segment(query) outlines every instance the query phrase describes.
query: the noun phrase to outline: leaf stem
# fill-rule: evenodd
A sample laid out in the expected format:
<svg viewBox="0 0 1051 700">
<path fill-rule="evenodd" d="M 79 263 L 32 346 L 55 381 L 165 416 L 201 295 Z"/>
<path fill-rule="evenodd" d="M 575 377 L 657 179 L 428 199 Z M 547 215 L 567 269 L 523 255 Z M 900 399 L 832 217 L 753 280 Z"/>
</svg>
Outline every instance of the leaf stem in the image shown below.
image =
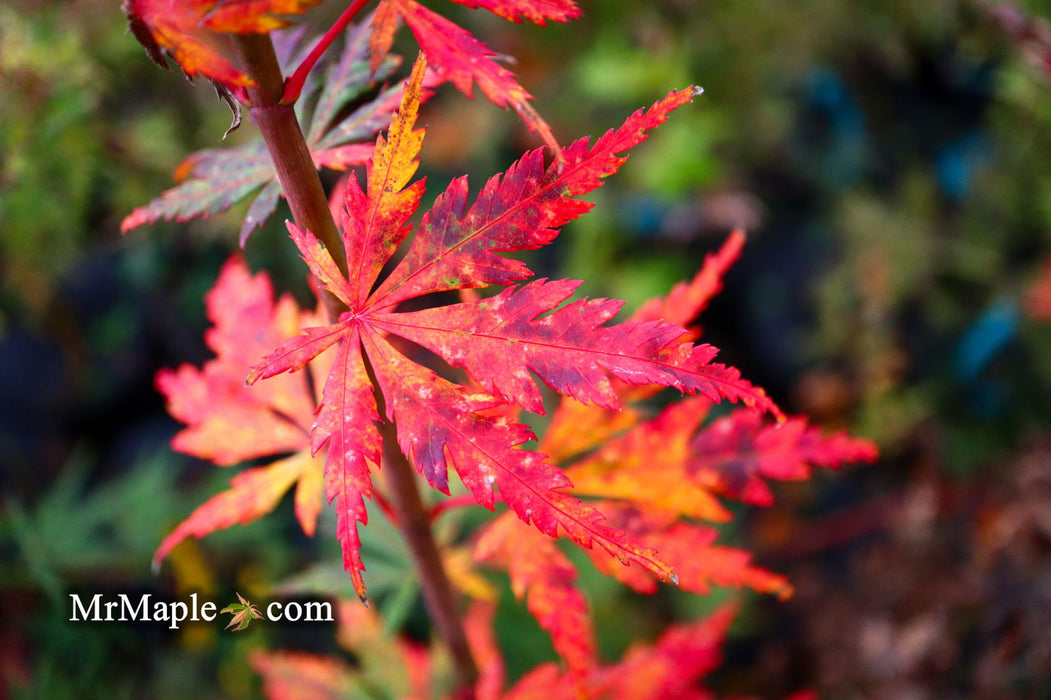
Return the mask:
<svg viewBox="0 0 1051 700">
<path fill-rule="evenodd" d="M 457 508 L 474 506 L 478 503 L 470 494 L 466 494 L 444 499 L 430 508 L 429 517 L 432 522 L 446 512 Z"/>
<path fill-rule="evenodd" d="M 336 38 L 346 27 L 352 19 L 370 0 L 355 0 L 351 4 L 325 33 L 307 56 L 284 83 L 280 103 L 285 104 L 291 104 L 298 100 L 307 76 L 315 64 Z"/>
</svg>

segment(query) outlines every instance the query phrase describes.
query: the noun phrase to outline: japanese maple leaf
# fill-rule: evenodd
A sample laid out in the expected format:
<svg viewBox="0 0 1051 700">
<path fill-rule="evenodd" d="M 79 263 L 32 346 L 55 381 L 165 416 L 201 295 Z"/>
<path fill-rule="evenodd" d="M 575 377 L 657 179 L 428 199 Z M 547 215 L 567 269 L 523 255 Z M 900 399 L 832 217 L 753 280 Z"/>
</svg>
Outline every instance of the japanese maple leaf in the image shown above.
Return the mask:
<svg viewBox="0 0 1051 700">
<path fill-rule="evenodd" d="M 508 571 L 515 596 L 520 599 L 525 598 L 527 607 L 543 629 L 550 634 L 554 649 L 579 678 L 591 671 L 597 663 L 596 645 L 586 598 L 576 584 L 577 570 L 557 546 L 557 542 L 524 525 L 509 512 L 487 525 L 475 547 L 475 558 L 482 562 L 498 565 Z"/>
<path fill-rule="evenodd" d="M 231 614 L 231 621 L 227 624 L 226 629 L 232 628 L 236 631 L 241 631 L 247 628 L 254 619 L 262 619 L 262 615 L 257 608 L 237 592 L 239 603 L 231 604 L 219 611 L 224 614 Z"/>
<path fill-rule="evenodd" d="M 677 283 L 666 296 L 652 299 L 641 306 L 630 318 L 635 321 L 647 321 L 661 319 L 688 326 L 705 310 L 710 302 L 723 289 L 723 279 L 732 265 L 739 259 L 746 237 L 742 230 L 733 230 L 718 250 L 706 256 L 701 268 L 690 281 Z"/>
<path fill-rule="evenodd" d="M 600 506 L 612 523 L 659 552 L 679 573 L 681 588 L 705 594 L 711 585 L 746 586 L 758 591 L 786 595 L 791 590 L 784 578 L 752 566 L 748 552 L 714 545 L 716 531 L 691 520 L 726 521 L 731 517 L 720 496 L 759 506 L 770 505 L 774 497 L 764 479 L 797 480 L 808 478 L 813 467 L 836 468 L 848 463 L 874 460 L 878 454 L 872 442 L 838 433 L 824 435 L 800 416 L 767 425 L 759 412 L 741 409 L 701 427 L 707 411 L 707 398 L 695 397 L 672 404 L 653 419 L 642 422 L 567 469 L 574 494 L 619 499 Z M 602 570 L 642 593 L 656 590 L 652 576 L 641 569 L 616 566 L 596 553 L 592 557 Z"/>
<path fill-rule="evenodd" d="M 636 506 L 626 501 L 600 503 L 601 510 L 608 516 L 610 525 L 629 533 L 635 540 L 660 549 L 661 554 L 675 569 L 679 576 L 679 588 L 704 596 L 714 587 L 748 588 L 760 593 L 773 594 L 784 600 L 792 595 L 792 586 L 784 576 L 754 565 L 752 554 L 744 549 L 716 544 L 718 533 L 714 528 L 687 520 L 666 512 Z M 639 593 L 654 594 L 657 588 L 653 575 L 637 567 L 625 567 L 601 552 L 594 550 L 588 554 L 597 569 Z"/>
<path fill-rule="evenodd" d="M 618 663 L 594 669 L 586 680 L 586 688 L 583 693 L 577 692 L 580 680 L 571 673 L 562 673 L 555 664 L 545 664 L 526 674 L 502 697 L 506 700 L 545 700 L 576 697 L 599 698 L 606 700 L 711 700 L 714 696 L 702 688 L 700 681 L 719 666 L 722 660 L 722 646 L 737 609 L 734 605 L 724 605 L 708 617 L 698 621 L 668 628 L 654 644 L 635 643 Z"/>
<path fill-rule="evenodd" d="M 186 363 L 175 369 L 161 369 L 155 382 L 166 398 L 169 414 L 188 425 L 172 441 L 173 449 L 225 466 L 248 460 L 291 453 L 285 458 L 240 472 L 231 480 L 231 487 L 204 502 L 163 540 L 154 557 L 155 567 L 174 546 L 189 536 L 199 537 L 233 525 L 249 523 L 274 509 L 286 491 L 295 484 L 295 512 L 304 532 L 312 536 L 322 504 L 322 463 L 309 452 L 309 432 L 316 402 L 305 376 L 289 376 L 250 388 L 243 383 L 244 368 L 274 345 L 296 334 L 305 325 L 317 324 L 321 316 L 302 312 L 288 294 L 275 302 L 270 281 L 265 274 L 251 275 L 242 259 L 234 257 L 223 266 L 216 284 L 205 297 L 206 311 L 213 325 L 205 334 L 206 343 L 217 355 L 200 369 Z"/>
<path fill-rule="evenodd" d="M 635 504 L 688 517 L 718 522 L 728 521 L 732 517 L 713 492 L 703 484 L 691 482 L 684 467 L 691 457 L 690 445 L 695 433 L 707 415 L 710 402 L 704 397 L 692 397 L 672 404 L 658 415 L 634 426 L 622 435 L 609 438 L 606 443 L 591 455 L 574 463 L 568 472 L 577 494 L 629 500 Z"/>
<path fill-rule="evenodd" d="M 123 10 L 128 17 L 131 30 L 153 61 L 167 70 L 166 56 L 171 56 L 189 78 L 202 75 L 232 90 L 253 84 L 251 79 L 233 66 L 224 55 L 224 33 L 252 34 L 269 32 L 287 25 L 286 16 L 299 14 L 318 4 L 321 0 L 125 0 Z"/>
<path fill-rule="evenodd" d="M 497 15 L 511 21 L 518 22 L 525 20 L 544 26 L 548 20 L 564 22 L 580 17 L 582 13 L 579 8 L 573 0 L 452 0 L 452 1 L 470 8 L 484 8 Z"/>
<path fill-rule="evenodd" d="M 622 410 L 610 410 L 594 405 L 587 405 L 568 398 L 560 402 L 544 435 L 541 447 L 556 463 L 565 464 L 571 458 L 601 445 L 635 425 L 642 417 L 633 404 L 656 393 L 662 387 L 647 385 L 633 385 L 614 380 L 611 386 L 623 405 Z M 677 283 L 666 296 L 652 299 L 641 306 L 629 319 L 636 322 L 665 321 L 685 325 L 693 337 L 700 337 L 700 329 L 687 326 L 707 307 L 710 301 L 722 288 L 722 278 L 740 255 L 745 239 L 743 232 L 734 230 L 718 250 L 706 256 L 698 273 L 690 281 Z M 768 407 L 780 419 L 784 418 L 776 406 Z"/>
<path fill-rule="evenodd" d="M 782 480 L 808 479 L 814 466 L 834 469 L 849 463 L 875 461 L 878 452 L 872 441 L 851 437 L 842 432 L 824 435 L 802 417 L 791 417 L 777 423 L 766 422 L 762 414 L 742 408 L 701 427 L 710 405 L 706 397 L 693 397 L 668 406 L 658 417 L 636 425 L 622 435 L 609 438 L 602 447 L 584 459 L 577 461 L 568 472 L 577 493 L 610 498 L 622 498 L 660 510 L 717 522 L 730 519 L 729 513 L 720 504 L 716 496 L 728 497 L 751 505 L 770 506 L 774 497 L 763 478 Z"/>
<path fill-rule="evenodd" d="M 878 455 L 877 448 L 870 440 L 854 438 L 841 431 L 825 436 L 803 417 L 795 417 L 776 425 L 766 424 L 761 416 L 753 412 L 735 411 L 709 425 L 693 439 L 685 469 L 692 479 L 736 500 L 754 505 L 767 506 L 773 502 L 773 495 L 764 479 L 790 480 L 797 481 L 809 478 L 813 467 L 834 468 L 853 462 L 874 462 Z"/>
<path fill-rule="evenodd" d="M 655 550 L 676 572 L 680 589 L 705 595 L 714 587 L 746 587 L 759 592 L 788 596 L 792 588 L 784 577 L 753 565 L 750 552 L 716 544 L 716 530 L 686 518 L 729 520 L 730 514 L 711 490 L 692 482 L 685 468 L 692 438 L 707 414 L 708 399 L 697 396 L 674 404 L 655 418 L 643 422 L 565 471 L 575 485 L 570 493 L 622 499 L 598 503 L 597 508 L 607 517 L 606 524 L 630 534 L 633 540 Z M 577 570 L 550 540 L 506 514 L 486 526 L 475 544 L 476 560 L 507 570 L 515 596 L 525 599 L 529 610 L 551 637 L 555 649 L 578 679 L 592 670 L 595 663 L 592 627 L 585 598 L 577 586 Z M 625 567 L 603 551 L 596 548 L 589 553 L 598 570 L 640 593 L 656 593 L 656 580 L 652 573 L 635 566 Z M 545 449 L 548 442 L 546 433 L 539 447 Z"/>
<path fill-rule="evenodd" d="M 370 470 L 381 462 L 376 391 L 383 395 L 386 419 L 396 424 L 400 449 L 434 488 L 448 494 L 448 467 L 452 466 L 477 502 L 491 509 L 495 502 L 494 486 L 518 517 L 554 537 L 560 531 L 585 548 L 596 542 L 622 561 L 634 561 L 665 579 L 674 574 L 650 552 L 600 524 L 601 512 L 557 490 L 570 485 L 564 474 L 541 454 L 519 448 L 534 436 L 529 429 L 504 416 L 485 415 L 485 409 L 510 404 L 541 413 L 544 407 L 530 371 L 559 393 L 611 408 L 620 404 L 610 387 L 611 376 L 632 384 L 657 384 L 765 408 L 774 406 L 762 391 L 742 380 L 735 370 L 711 363 L 715 348 L 688 343 L 683 327 L 658 321 L 608 325 L 621 303 L 604 299 L 568 301 L 579 282 L 538 280 L 492 297 L 413 312 L 398 311 L 399 302 L 436 292 L 512 283 L 532 275 L 524 264 L 495 253 L 536 248 L 553 240 L 560 226 L 588 210 L 592 205 L 574 198 L 596 188 L 627 159 L 622 154 L 645 139 L 645 132 L 663 122 L 671 110 L 691 100 L 693 89 L 675 92 L 590 144 L 585 137 L 563 150 L 564 160 L 545 168 L 541 149 L 531 151 L 502 174 L 490 179 L 469 208 L 466 177 L 455 179 L 425 215 L 405 256 L 382 281 L 376 278 L 409 232 L 409 220 L 423 195 L 423 181 L 411 183 L 424 133 L 414 127 L 424 62 L 421 56 L 387 138 L 380 138 L 367 170 L 365 190 L 352 178 L 346 189 L 346 215 L 342 217 L 347 277 L 312 233 L 289 223 L 290 234 L 319 283 L 349 308 L 333 325 L 311 328 L 271 353 L 250 372 L 248 383 L 299 368 L 328 347 L 339 345 L 312 434 L 314 450 L 327 446 L 326 487 L 329 500 L 337 499 L 344 564 L 363 595 L 355 520 L 364 521 L 362 498 L 370 493 Z M 392 334 L 424 346 L 455 367 L 462 367 L 485 391 L 471 391 L 412 361 L 391 343 Z"/>
<path fill-rule="evenodd" d="M 761 478 L 805 478 L 813 465 L 834 468 L 849 461 L 873 459 L 876 450 L 870 442 L 836 434 L 825 437 L 800 418 L 779 417 L 781 422 L 765 424 L 761 413 L 743 408 L 705 427 L 712 401 L 701 395 L 676 401 L 650 419 L 638 402 L 651 396 L 658 387 L 614 382 L 612 387 L 627 409 L 618 412 L 563 398 L 537 448 L 565 467 L 574 495 L 613 499 L 595 504 L 608 517 L 606 522 L 660 553 L 678 574 L 680 589 L 706 595 L 713 586 L 746 588 L 787 597 L 792 589 L 786 578 L 754 565 L 750 552 L 717 544 L 716 530 L 696 520 L 724 522 L 732 516 L 721 500 L 743 496 L 727 485 L 731 477 L 738 482 L 742 471 L 761 483 Z M 577 679 L 590 668 L 587 642 L 592 634 L 586 606 L 576 586 L 576 571 L 550 541 L 542 544 L 535 533 L 507 514 L 485 527 L 475 545 L 476 560 L 508 570 L 513 589 L 551 636 L 555 647 Z M 691 281 L 676 285 L 667 296 L 646 302 L 630 319 L 638 323 L 666 319 L 687 323 L 693 320 L 722 286 L 722 278 L 740 252 L 745 237 L 735 231 L 718 251 L 706 257 L 701 270 Z M 589 553 L 596 568 L 640 593 L 655 593 L 656 581 L 653 574 L 637 566 L 624 567 L 599 548 Z"/>
<path fill-rule="evenodd" d="M 455 85 L 466 96 L 471 97 L 474 83 L 492 103 L 503 108 L 512 107 L 531 131 L 536 132 L 555 153 L 559 152 L 559 146 L 549 126 L 530 104 L 532 97 L 517 81 L 514 74 L 496 61 L 502 58 L 463 28 L 413 0 L 381 0 L 372 22 L 374 31 L 370 40 L 373 66 L 377 65 L 390 48 L 400 19 L 405 22 L 438 74 Z M 580 10 L 572 0 L 452 0 L 468 7 L 481 7 L 512 21 L 528 20 L 541 25 L 550 20 L 564 22 L 580 16 Z"/>
<path fill-rule="evenodd" d="M 337 119 L 343 110 L 390 78 L 401 61 L 389 56 L 373 73 L 367 62 L 368 24 L 351 26 L 342 53 L 328 68 L 322 79 L 308 81 L 295 109 L 304 127 L 306 140 L 316 166 L 339 170 L 365 163 L 372 152 L 372 138 L 389 123 L 391 112 L 400 104 L 403 88 L 402 83 L 380 90 L 374 98 L 355 108 L 343 118 Z M 176 170 L 177 186 L 168 190 L 145 206 L 136 209 L 121 222 L 122 232 L 163 219 L 183 221 L 196 216 L 205 217 L 219 213 L 252 196 L 254 200 L 246 215 L 239 238 L 242 248 L 255 228 L 262 225 L 275 210 L 282 193 L 271 158 L 262 139 L 236 148 L 206 149 L 190 156 Z M 425 99 L 431 91 L 421 93 Z"/>
</svg>

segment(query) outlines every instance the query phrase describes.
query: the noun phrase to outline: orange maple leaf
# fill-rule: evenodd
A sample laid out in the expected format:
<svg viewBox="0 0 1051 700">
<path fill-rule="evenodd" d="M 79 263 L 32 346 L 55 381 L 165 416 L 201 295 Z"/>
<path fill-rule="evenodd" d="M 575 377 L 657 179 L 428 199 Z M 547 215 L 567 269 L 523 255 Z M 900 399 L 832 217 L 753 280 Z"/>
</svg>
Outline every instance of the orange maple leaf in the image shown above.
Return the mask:
<svg viewBox="0 0 1051 700">
<path fill-rule="evenodd" d="M 189 78 L 202 75 L 232 89 L 253 84 L 251 79 L 233 66 L 225 56 L 223 33 L 249 34 L 269 32 L 287 25 L 286 16 L 299 14 L 318 4 L 321 0 L 125 0 L 123 9 L 129 20 L 129 26 L 152 60 L 162 67 L 167 68 L 165 56 L 171 56 Z"/>
<path fill-rule="evenodd" d="M 578 677 L 587 675 L 597 665 L 597 650 L 586 598 L 576 585 L 577 570 L 558 548 L 556 541 L 528 527 L 510 513 L 506 513 L 488 525 L 478 540 L 474 554 L 478 561 L 500 566 L 508 571 L 513 592 L 518 599 L 525 598 L 527 607 L 543 629 L 549 633 L 556 651 Z"/>
</svg>

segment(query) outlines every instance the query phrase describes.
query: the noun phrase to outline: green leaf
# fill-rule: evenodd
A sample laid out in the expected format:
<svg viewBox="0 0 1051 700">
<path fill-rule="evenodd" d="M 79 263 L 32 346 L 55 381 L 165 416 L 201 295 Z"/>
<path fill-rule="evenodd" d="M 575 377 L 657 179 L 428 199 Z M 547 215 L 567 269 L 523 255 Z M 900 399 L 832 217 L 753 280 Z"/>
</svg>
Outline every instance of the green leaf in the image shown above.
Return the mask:
<svg viewBox="0 0 1051 700">
<path fill-rule="evenodd" d="M 236 594 L 240 602 L 228 605 L 220 611 L 223 614 L 231 614 L 232 617 L 226 629 L 234 628 L 234 631 L 240 631 L 246 629 L 250 624 L 252 620 L 258 619 L 262 619 L 262 615 L 255 606 L 238 593 Z"/>
</svg>

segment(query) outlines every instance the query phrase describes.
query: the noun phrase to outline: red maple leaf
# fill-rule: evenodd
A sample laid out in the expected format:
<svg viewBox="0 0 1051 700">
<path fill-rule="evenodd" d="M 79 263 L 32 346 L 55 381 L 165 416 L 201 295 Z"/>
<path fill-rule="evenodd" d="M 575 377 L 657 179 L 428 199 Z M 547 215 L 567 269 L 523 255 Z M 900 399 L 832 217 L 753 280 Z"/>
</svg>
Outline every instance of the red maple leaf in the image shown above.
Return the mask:
<svg viewBox="0 0 1051 700">
<path fill-rule="evenodd" d="M 235 257 L 225 264 L 213 289 L 205 296 L 206 310 L 213 325 L 205 334 L 206 343 L 217 355 L 200 369 L 187 364 L 159 371 L 155 384 L 166 397 L 169 414 L 188 425 L 173 438 L 173 449 L 223 465 L 290 452 L 289 457 L 241 472 L 232 479 L 231 487 L 203 503 L 162 542 L 153 558 L 156 566 L 177 543 L 190 536 L 199 537 L 238 523 L 246 524 L 271 511 L 289 488 L 296 484 L 295 511 L 305 533 L 313 534 L 321 507 L 322 464 L 309 453 L 309 432 L 316 403 L 305 376 L 285 376 L 274 382 L 246 388 L 243 381 L 244 368 L 274 345 L 295 334 L 304 326 L 318 323 L 319 315 L 301 312 L 288 294 L 275 303 L 270 282 L 265 274 L 252 276 L 241 259 Z"/>
<path fill-rule="evenodd" d="M 503 108 L 513 108 L 531 131 L 538 133 L 546 144 L 557 154 L 559 146 L 549 126 L 530 104 L 532 97 L 517 81 L 514 74 L 497 61 L 502 58 L 466 30 L 413 0 L 381 0 L 372 24 L 374 30 L 370 42 L 373 54 L 372 65 L 376 67 L 390 48 L 400 19 L 404 21 L 438 74 L 455 85 L 466 96 L 471 97 L 474 83 L 492 103 Z M 452 0 L 466 6 L 483 8 L 512 21 L 528 20 L 538 24 L 545 24 L 547 20 L 564 22 L 580 16 L 580 10 L 572 0 Z"/>
<path fill-rule="evenodd" d="M 312 233 L 289 223 L 290 234 L 319 283 L 349 308 L 333 325 L 312 328 L 278 348 L 252 369 L 248 382 L 299 369 L 328 346 L 339 345 L 312 433 L 313 449 L 327 447 L 326 494 L 338 502 L 339 531 L 346 566 L 360 595 L 364 594 L 355 521 L 364 522 L 363 498 L 371 494 L 370 470 L 381 463 L 376 390 L 384 397 L 386 419 L 396 424 L 400 449 L 434 488 L 448 494 L 448 468 L 452 465 L 477 502 L 492 509 L 497 490 L 518 517 L 553 537 L 561 532 L 585 548 L 596 542 L 623 562 L 635 562 L 665 579 L 674 573 L 650 551 L 600 523 L 601 512 L 558 490 L 570 485 L 563 472 L 539 453 L 519 448 L 534 436 L 529 429 L 505 417 L 483 413 L 492 407 L 511 404 L 542 413 L 543 407 L 529 371 L 560 393 L 611 408 L 620 404 L 609 383 L 613 377 L 631 384 L 657 384 L 773 410 L 773 402 L 731 368 L 711 363 L 715 348 L 690 343 L 682 326 L 656 321 L 607 325 L 621 303 L 603 299 L 563 302 L 576 290 L 576 282 L 538 280 L 493 297 L 414 312 L 397 311 L 399 302 L 436 292 L 514 283 L 532 275 L 524 264 L 496 253 L 538 248 L 554 239 L 560 227 L 592 206 L 574 197 L 595 189 L 627 159 L 622 154 L 645 139 L 645 132 L 663 122 L 670 111 L 692 99 L 693 89 L 675 92 L 590 144 L 585 137 L 563 150 L 563 161 L 545 167 L 541 149 L 534 150 L 487 182 L 469 208 L 467 178 L 456 178 L 425 215 L 405 256 L 381 282 L 380 271 L 409 233 L 409 221 L 423 194 L 423 181 L 412 182 L 423 133 L 413 129 L 424 68 L 420 57 L 387 138 L 380 138 L 367 170 L 365 190 L 352 178 L 346 189 L 346 215 L 342 217 L 347 277 Z M 428 348 L 452 366 L 461 367 L 485 390 L 481 392 L 453 383 L 406 357 L 389 338 L 396 335 Z"/>
<path fill-rule="evenodd" d="M 687 624 L 671 627 L 653 644 L 634 643 L 621 661 L 611 665 L 594 669 L 584 681 L 586 690 L 579 692 L 581 680 L 571 673 L 561 673 L 555 664 L 542 665 L 522 677 L 502 698 L 506 700 L 545 700 L 574 697 L 601 698 L 612 700 L 709 700 L 714 697 L 700 685 L 700 681 L 721 663 L 723 641 L 736 612 L 736 606 L 724 605 L 709 617 Z"/>
<path fill-rule="evenodd" d="M 845 463 L 875 461 L 878 455 L 876 445 L 867 439 L 852 438 L 842 431 L 825 436 L 802 417 L 795 417 L 776 425 L 765 424 L 762 416 L 751 412 L 738 410 L 713 422 L 692 441 L 685 469 L 693 480 L 737 500 L 754 505 L 764 506 L 772 504 L 773 496 L 764 479 L 790 480 L 797 481 L 809 478 L 813 467 L 836 468 Z"/>
<path fill-rule="evenodd" d="M 610 525 L 628 532 L 635 540 L 659 549 L 661 554 L 678 572 L 680 589 L 701 595 L 709 594 L 713 587 L 749 588 L 761 593 L 774 594 L 783 599 L 792 596 L 792 587 L 783 576 L 753 565 L 751 553 L 745 550 L 716 544 L 717 531 L 711 527 L 691 522 L 666 512 L 640 507 L 622 501 L 601 503 L 600 507 L 609 518 Z M 636 567 L 626 567 L 597 551 L 592 551 L 589 556 L 600 571 L 640 593 L 653 594 L 657 588 L 652 574 Z"/>
<path fill-rule="evenodd" d="M 565 22 L 581 16 L 581 12 L 573 0 L 451 0 L 457 3 L 472 8 L 484 8 L 508 20 L 518 22 L 525 20 L 544 26 L 548 20 Z"/>
<path fill-rule="evenodd" d="M 732 515 L 720 499 L 751 496 L 757 487 L 741 493 L 728 486 L 746 475 L 765 489 L 762 478 L 805 478 L 813 465 L 834 468 L 849 461 L 874 459 L 876 449 L 870 442 L 836 434 L 824 437 L 801 418 L 782 419 L 778 424 L 764 424 L 760 413 L 743 408 L 703 428 L 711 403 L 707 397 L 695 396 L 674 403 L 647 421 L 637 402 L 652 395 L 655 388 L 614 382 L 613 390 L 628 409 L 617 412 L 564 397 L 538 447 L 565 467 L 575 495 L 618 500 L 597 503 L 610 525 L 630 534 L 634 540 L 653 549 L 677 571 L 680 589 L 706 595 L 713 586 L 745 587 L 785 597 L 793 590 L 784 577 L 753 565 L 750 552 L 716 543 L 717 530 L 695 520 L 728 521 Z M 513 588 L 541 624 L 578 682 L 590 670 L 587 641 L 593 635 L 584 600 L 576 586 L 576 571 L 550 542 L 537 541 L 535 533 L 506 515 L 484 528 L 476 544 L 475 555 L 479 561 L 508 570 Z M 734 232 L 720 250 L 707 257 L 701 270 L 690 282 L 676 285 L 667 297 L 648 301 L 631 318 L 636 322 L 670 319 L 687 323 L 695 317 L 722 286 L 721 278 L 740 252 L 744 235 Z M 589 554 L 599 570 L 642 594 L 657 591 L 653 574 L 636 566 L 625 567 L 597 548 Z"/>
<path fill-rule="evenodd" d="M 623 404 L 622 410 L 612 410 L 567 399 L 560 402 L 544 435 L 541 447 L 556 463 L 565 464 L 571 458 L 606 443 L 638 422 L 640 415 L 633 407 L 634 402 L 651 395 L 661 388 L 647 385 L 636 386 L 614 380 L 612 388 Z M 698 316 L 722 287 L 722 277 L 739 256 L 745 240 L 743 232 L 733 231 L 719 250 L 706 256 L 701 268 L 691 281 L 676 284 L 666 297 L 654 298 L 644 304 L 631 316 L 630 320 L 640 322 L 660 320 L 686 325 Z M 700 336 L 700 329 L 688 328 L 694 338 Z M 774 405 L 771 409 L 780 420 L 780 413 Z"/>
</svg>

